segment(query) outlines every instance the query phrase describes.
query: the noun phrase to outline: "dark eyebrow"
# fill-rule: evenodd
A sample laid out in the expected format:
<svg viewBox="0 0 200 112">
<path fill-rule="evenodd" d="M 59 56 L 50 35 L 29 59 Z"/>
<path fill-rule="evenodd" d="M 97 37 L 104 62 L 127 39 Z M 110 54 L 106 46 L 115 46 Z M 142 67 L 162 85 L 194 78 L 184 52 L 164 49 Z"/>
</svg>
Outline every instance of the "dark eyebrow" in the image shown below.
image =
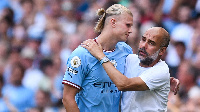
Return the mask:
<svg viewBox="0 0 200 112">
<path fill-rule="evenodd" d="M 154 42 L 155 41 L 150 40 L 148 41 L 152 43 L 155 45 L 157 44 Z"/>
<path fill-rule="evenodd" d="M 153 41 L 152 40 L 148 40 L 148 42 L 150 42 L 154 44 L 155 45 L 157 44 Z M 142 38 L 147 38 L 144 36 L 142 36 Z"/>
</svg>

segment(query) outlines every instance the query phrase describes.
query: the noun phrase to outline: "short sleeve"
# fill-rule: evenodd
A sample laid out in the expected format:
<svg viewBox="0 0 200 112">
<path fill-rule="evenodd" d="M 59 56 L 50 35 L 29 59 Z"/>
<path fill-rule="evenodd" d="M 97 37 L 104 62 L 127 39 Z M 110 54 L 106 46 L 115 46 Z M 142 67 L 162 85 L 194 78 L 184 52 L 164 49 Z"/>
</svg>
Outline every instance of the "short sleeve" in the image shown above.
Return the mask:
<svg viewBox="0 0 200 112">
<path fill-rule="evenodd" d="M 62 82 L 63 84 L 67 84 L 74 87 L 78 89 L 81 89 L 81 86 L 83 81 L 85 77 L 86 74 L 87 76 L 87 65 L 85 61 L 86 61 L 86 57 L 87 53 L 85 49 L 80 47 L 78 48 L 72 52 L 72 53 L 68 59 L 67 64 L 67 69 L 66 69 L 64 77 Z"/>
<path fill-rule="evenodd" d="M 146 84 L 149 88 L 150 90 L 154 90 L 162 87 L 166 87 L 164 86 L 169 83 L 170 77 L 169 71 L 167 66 L 167 69 L 166 66 L 156 66 L 158 67 L 153 67 L 149 69 L 139 76 Z"/>
</svg>

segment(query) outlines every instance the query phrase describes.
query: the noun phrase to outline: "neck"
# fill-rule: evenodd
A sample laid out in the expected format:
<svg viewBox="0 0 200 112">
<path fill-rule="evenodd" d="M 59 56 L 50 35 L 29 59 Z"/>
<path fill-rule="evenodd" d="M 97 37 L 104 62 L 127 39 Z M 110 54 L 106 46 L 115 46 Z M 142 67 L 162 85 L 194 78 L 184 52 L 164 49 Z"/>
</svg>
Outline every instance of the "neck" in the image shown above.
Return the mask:
<svg viewBox="0 0 200 112">
<path fill-rule="evenodd" d="M 111 36 L 103 34 L 99 35 L 99 36 L 96 40 L 100 45 L 101 43 L 101 45 L 103 49 L 103 50 L 108 51 L 113 51 L 114 50 L 116 45 L 118 41 L 115 40 L 117 39 L 115 39 Z"/>
</svg>

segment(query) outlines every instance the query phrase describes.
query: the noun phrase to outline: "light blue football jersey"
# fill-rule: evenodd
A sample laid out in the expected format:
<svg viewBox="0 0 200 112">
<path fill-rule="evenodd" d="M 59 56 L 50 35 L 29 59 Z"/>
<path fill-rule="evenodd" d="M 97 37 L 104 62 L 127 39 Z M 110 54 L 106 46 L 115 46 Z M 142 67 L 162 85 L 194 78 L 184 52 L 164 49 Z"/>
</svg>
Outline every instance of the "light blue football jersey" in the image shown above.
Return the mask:
<svg viewBox="0 0 200 112">
<path fill-rule="evenodd" d="M 68 59 L 67 63 L 67 67 L 62 83 L 70 85 L 76 88 L 81 90 L 76 96 L 76 101 L 81 112 L 118 112 L 119 110 L 119 104 L 121 92 L 119 91 L 115 85 L 111 80 L 98 60 L 94 57 L 84 48 L 79 46 L 79 47 L 74 50 L 71 55 Z M 131 47 L 129 46 L 124 42 L 118 42 L 116 46 L 116 48 L 114 52 L 104 52 L 104 53 L 110 60 L 113 64 L 122 74 L 124 73 L 125 59 L 132 51 Z"/>
</svg>

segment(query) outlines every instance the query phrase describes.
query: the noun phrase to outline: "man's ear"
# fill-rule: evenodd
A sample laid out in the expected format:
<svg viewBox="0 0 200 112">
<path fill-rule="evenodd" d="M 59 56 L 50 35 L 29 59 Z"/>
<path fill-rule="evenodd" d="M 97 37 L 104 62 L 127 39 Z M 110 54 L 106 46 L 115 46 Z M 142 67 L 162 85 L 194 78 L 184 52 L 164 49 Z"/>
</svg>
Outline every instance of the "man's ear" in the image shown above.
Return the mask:
<svg viewBox="0 0 200 112">
<path fill-rule="evenodd" d="M 116 25 L 116 20 L 117 19 L 113 18 L 110 20 L 112 27 L 115 27 Z"/>
<path fill-rule="evenodd" d="M 167 47 L 162 47 L 160 50 L 159 55 L 164 55 L 166 51 Z"/>
</svg>

